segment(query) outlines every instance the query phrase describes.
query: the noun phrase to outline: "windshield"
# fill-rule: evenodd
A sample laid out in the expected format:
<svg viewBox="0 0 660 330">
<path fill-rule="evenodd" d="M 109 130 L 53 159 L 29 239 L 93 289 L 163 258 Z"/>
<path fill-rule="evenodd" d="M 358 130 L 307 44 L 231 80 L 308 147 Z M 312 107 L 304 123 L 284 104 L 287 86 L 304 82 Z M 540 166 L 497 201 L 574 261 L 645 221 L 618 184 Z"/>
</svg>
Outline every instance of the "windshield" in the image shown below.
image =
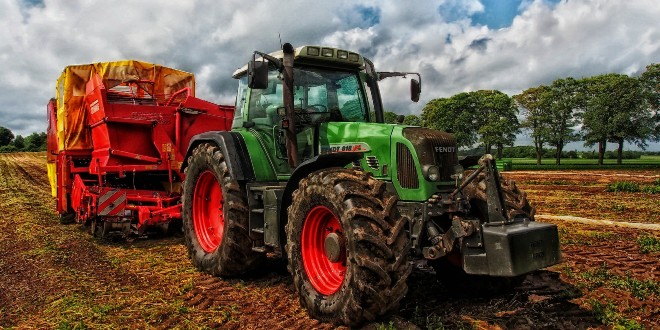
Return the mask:
<svg viewBox="0 0 660 330">
<path fill-rule="evenodd" d="M 312 116 L 305 116 L 308 122 L 300 123 L 305 125 L 318 123 L 322 121 L 368 122 L 369 109 L 363 95 L 357 73 L 343 72 L 313 68 L 294 68 L 294 106 L 297 113 L 303 113 Z M 249 121 L 260 123 L 266 120 L 270 124 L 277 124 L 283 111 L 283 90 L 282 81 L 279 77 L 280 73 L 275 70 L 269 72 L 269 84 L 267 88 L 262 90 L 251 90 L 249 97 Z"/>
</svg>

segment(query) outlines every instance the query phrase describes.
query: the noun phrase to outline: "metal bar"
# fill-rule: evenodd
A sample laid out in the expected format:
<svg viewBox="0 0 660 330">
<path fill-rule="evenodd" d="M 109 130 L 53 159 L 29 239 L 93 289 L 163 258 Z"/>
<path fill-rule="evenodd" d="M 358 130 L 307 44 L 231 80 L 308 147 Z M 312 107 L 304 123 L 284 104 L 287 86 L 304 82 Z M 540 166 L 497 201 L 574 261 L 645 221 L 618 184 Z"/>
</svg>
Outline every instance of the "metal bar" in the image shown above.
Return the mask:
<svg viewBox="0 0 660 330">
<path fill-rule="evenodd" d="M 454 198 L 453 197 L 460 192 L 469 184 L 485 169 L 485 165 L 482 165 L 469 176 L 466 179 L 456 190 L 449 195 L 450 198 Z"/>
<path fill-rule="evenodd" d="M 110 150 L 110 154 L 113 155 L 121 157 L 129 158 L 144 161 L 153 163 L 157 163 L 161 160 L 160 159 L 153 157 L 138 154 L 119 150 L 113 149 L 114 150 Z"/>
</svg>

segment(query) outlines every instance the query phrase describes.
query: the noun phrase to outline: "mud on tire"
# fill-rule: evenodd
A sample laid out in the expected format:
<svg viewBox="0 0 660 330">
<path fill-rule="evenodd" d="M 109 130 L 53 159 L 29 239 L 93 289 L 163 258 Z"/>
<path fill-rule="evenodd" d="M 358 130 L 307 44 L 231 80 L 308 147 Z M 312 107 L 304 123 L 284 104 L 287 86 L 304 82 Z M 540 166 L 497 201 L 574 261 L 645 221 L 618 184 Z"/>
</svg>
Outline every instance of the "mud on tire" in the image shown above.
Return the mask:
<svg viewBox="0 0 660 330">
<path fill-rule="evenodd" d="M 288 222 L 286 227 L 289 268 L 302 305 L 317 319 L 356 326 L 396 310 L 407 289 L 406 280 L 411 271 L 409 260 L 409 234 L 406 229 L 407 219 L 401 217 L 396 207 L 397 197 L 387 192 L 384 183 L 361 171 L 337 168 L 316 171 L 301 181 L 299 187 L 293 194 L 293 202 L 288 211 Z M 323 249 L 333 242 L 342 244 L 343 249 L 334 249 L 335 260 L 330 257 L 333 253 Z M 328 269 L 335 270 L 334 274 L 323 274 Z"/>
<path fill-rule="evenodd" d="M 185 170 L 186 178 L 183 185 L 183 204 L 182 213 L 185 241 L 192 263 L 202 271 L 217 276 L 237 276 L 254 268 L 262 262 L 265 256 L 252 250 L 253 242 L 249 235 L 248 222 L 249 213 L 246 194 L 243 187 L 231 175 L 221 150 L 213 144 L 203 143 L 193 150 L 192 154 L 188 159 L 188 166 Z"/>
</svg>

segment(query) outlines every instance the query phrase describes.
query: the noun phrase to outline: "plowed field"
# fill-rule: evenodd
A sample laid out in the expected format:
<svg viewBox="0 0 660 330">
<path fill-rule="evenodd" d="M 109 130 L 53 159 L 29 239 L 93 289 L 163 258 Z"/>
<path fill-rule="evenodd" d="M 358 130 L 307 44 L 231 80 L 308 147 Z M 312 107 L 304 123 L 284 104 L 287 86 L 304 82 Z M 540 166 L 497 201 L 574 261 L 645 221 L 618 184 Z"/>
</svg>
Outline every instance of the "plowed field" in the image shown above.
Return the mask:
<svg viewBox="0 0 660 330">
<path fill-rule="evenodd" d="M 285 264 L 272 259 L 260 272 L 241 279 L 221 279 L 198 273 L 188 260 L 181 237 L 151 237 L 119 242 L 105 242 L 94 240 L 83 225 L 59 225 L 45 170 L 45 154 L 41 153 L 0 154 L 0 327 L 81 329 L 88 328 L 139 328 L 328 329 L 335 327 L 309 318 L 299 304 Z M 660 179 L 660 171 L 583 171 L 577 172 L 506 172 L 505 177 L 515 179 L 537 209 L 538 220 L 558 223 L 560 230 L 564 262 L 554 267 L 529 274 L 523 284 L 512 293 L 493 297 L 450 296 L 430 271 L 422 269 L 411 274 L 409 291 L 398 314 L 365 327 L 376 329 L 403 328 L 550 329 L 601 328 L 620 326 L 631 328 L 660 328 L 660 233 L 651 226 L 660 224 L 660 194 L 605 192 L 606 184 L 617 181 L 632 181 L 650 185 Z M 593 222 L 586 224 L 552 216 L 570 216 L 621 223 L 640 223 L 648 227 L 631 228 Z"/>
</svg>

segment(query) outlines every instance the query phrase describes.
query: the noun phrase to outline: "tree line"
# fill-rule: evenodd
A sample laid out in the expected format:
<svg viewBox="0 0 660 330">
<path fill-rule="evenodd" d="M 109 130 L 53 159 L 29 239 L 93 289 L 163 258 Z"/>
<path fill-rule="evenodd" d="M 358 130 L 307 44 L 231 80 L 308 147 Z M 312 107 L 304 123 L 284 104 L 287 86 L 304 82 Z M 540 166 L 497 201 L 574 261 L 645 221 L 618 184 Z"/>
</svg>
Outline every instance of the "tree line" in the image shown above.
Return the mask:
<svg viewBox="0 0 660 330">
<path fill-rule="evenodd" d="M 460 148 L 471 148 L 477 145 L 483 146 L 487 153 L 491 153 L 493 147 L 497 147 L 498 158 L 502 158 L 503 147 L 513 145 L 517 133 L 524 131 L 533 139 L 536 161 L 540 164 L 547 146 L 552 147 L 555 153 L 556 165 L 560 164 L 565 145 L 570 142 L 583 140 L 586 147 L 598 146 L 598 164 L 602 165 L 607 152 L 607 143 L 617 144 L 617 163 L 622 163 L 624 142 L 632 143 L 645 150 L 649 141 L 660 141 L 660 63 L 648 65 L 640 77 L 632 77 L 621 74 L 607 74 L 578 79 L 570 77 L 554 80 L 552 84 L 529 88 L 511 97 L 497 90 L 483 90 L 460 93 L 447 98 L 437 98 L 428 102 L 423 109 L 420 118 L 409 114 L 403 122 L 454 133 Z M 385 113 L 385 122 L 396 122 L 396 115 Z"/>
<path fill-rule="evenodd" d="M 0 153 L 4 153 L 24 151 L 46 151 L 47 137 L 46 132 L 37 133 L 33 133 L 25 137 L 20 135 L 14 136 L 13 132 L 10 129 L 0 126 Z"/>
</svg>

